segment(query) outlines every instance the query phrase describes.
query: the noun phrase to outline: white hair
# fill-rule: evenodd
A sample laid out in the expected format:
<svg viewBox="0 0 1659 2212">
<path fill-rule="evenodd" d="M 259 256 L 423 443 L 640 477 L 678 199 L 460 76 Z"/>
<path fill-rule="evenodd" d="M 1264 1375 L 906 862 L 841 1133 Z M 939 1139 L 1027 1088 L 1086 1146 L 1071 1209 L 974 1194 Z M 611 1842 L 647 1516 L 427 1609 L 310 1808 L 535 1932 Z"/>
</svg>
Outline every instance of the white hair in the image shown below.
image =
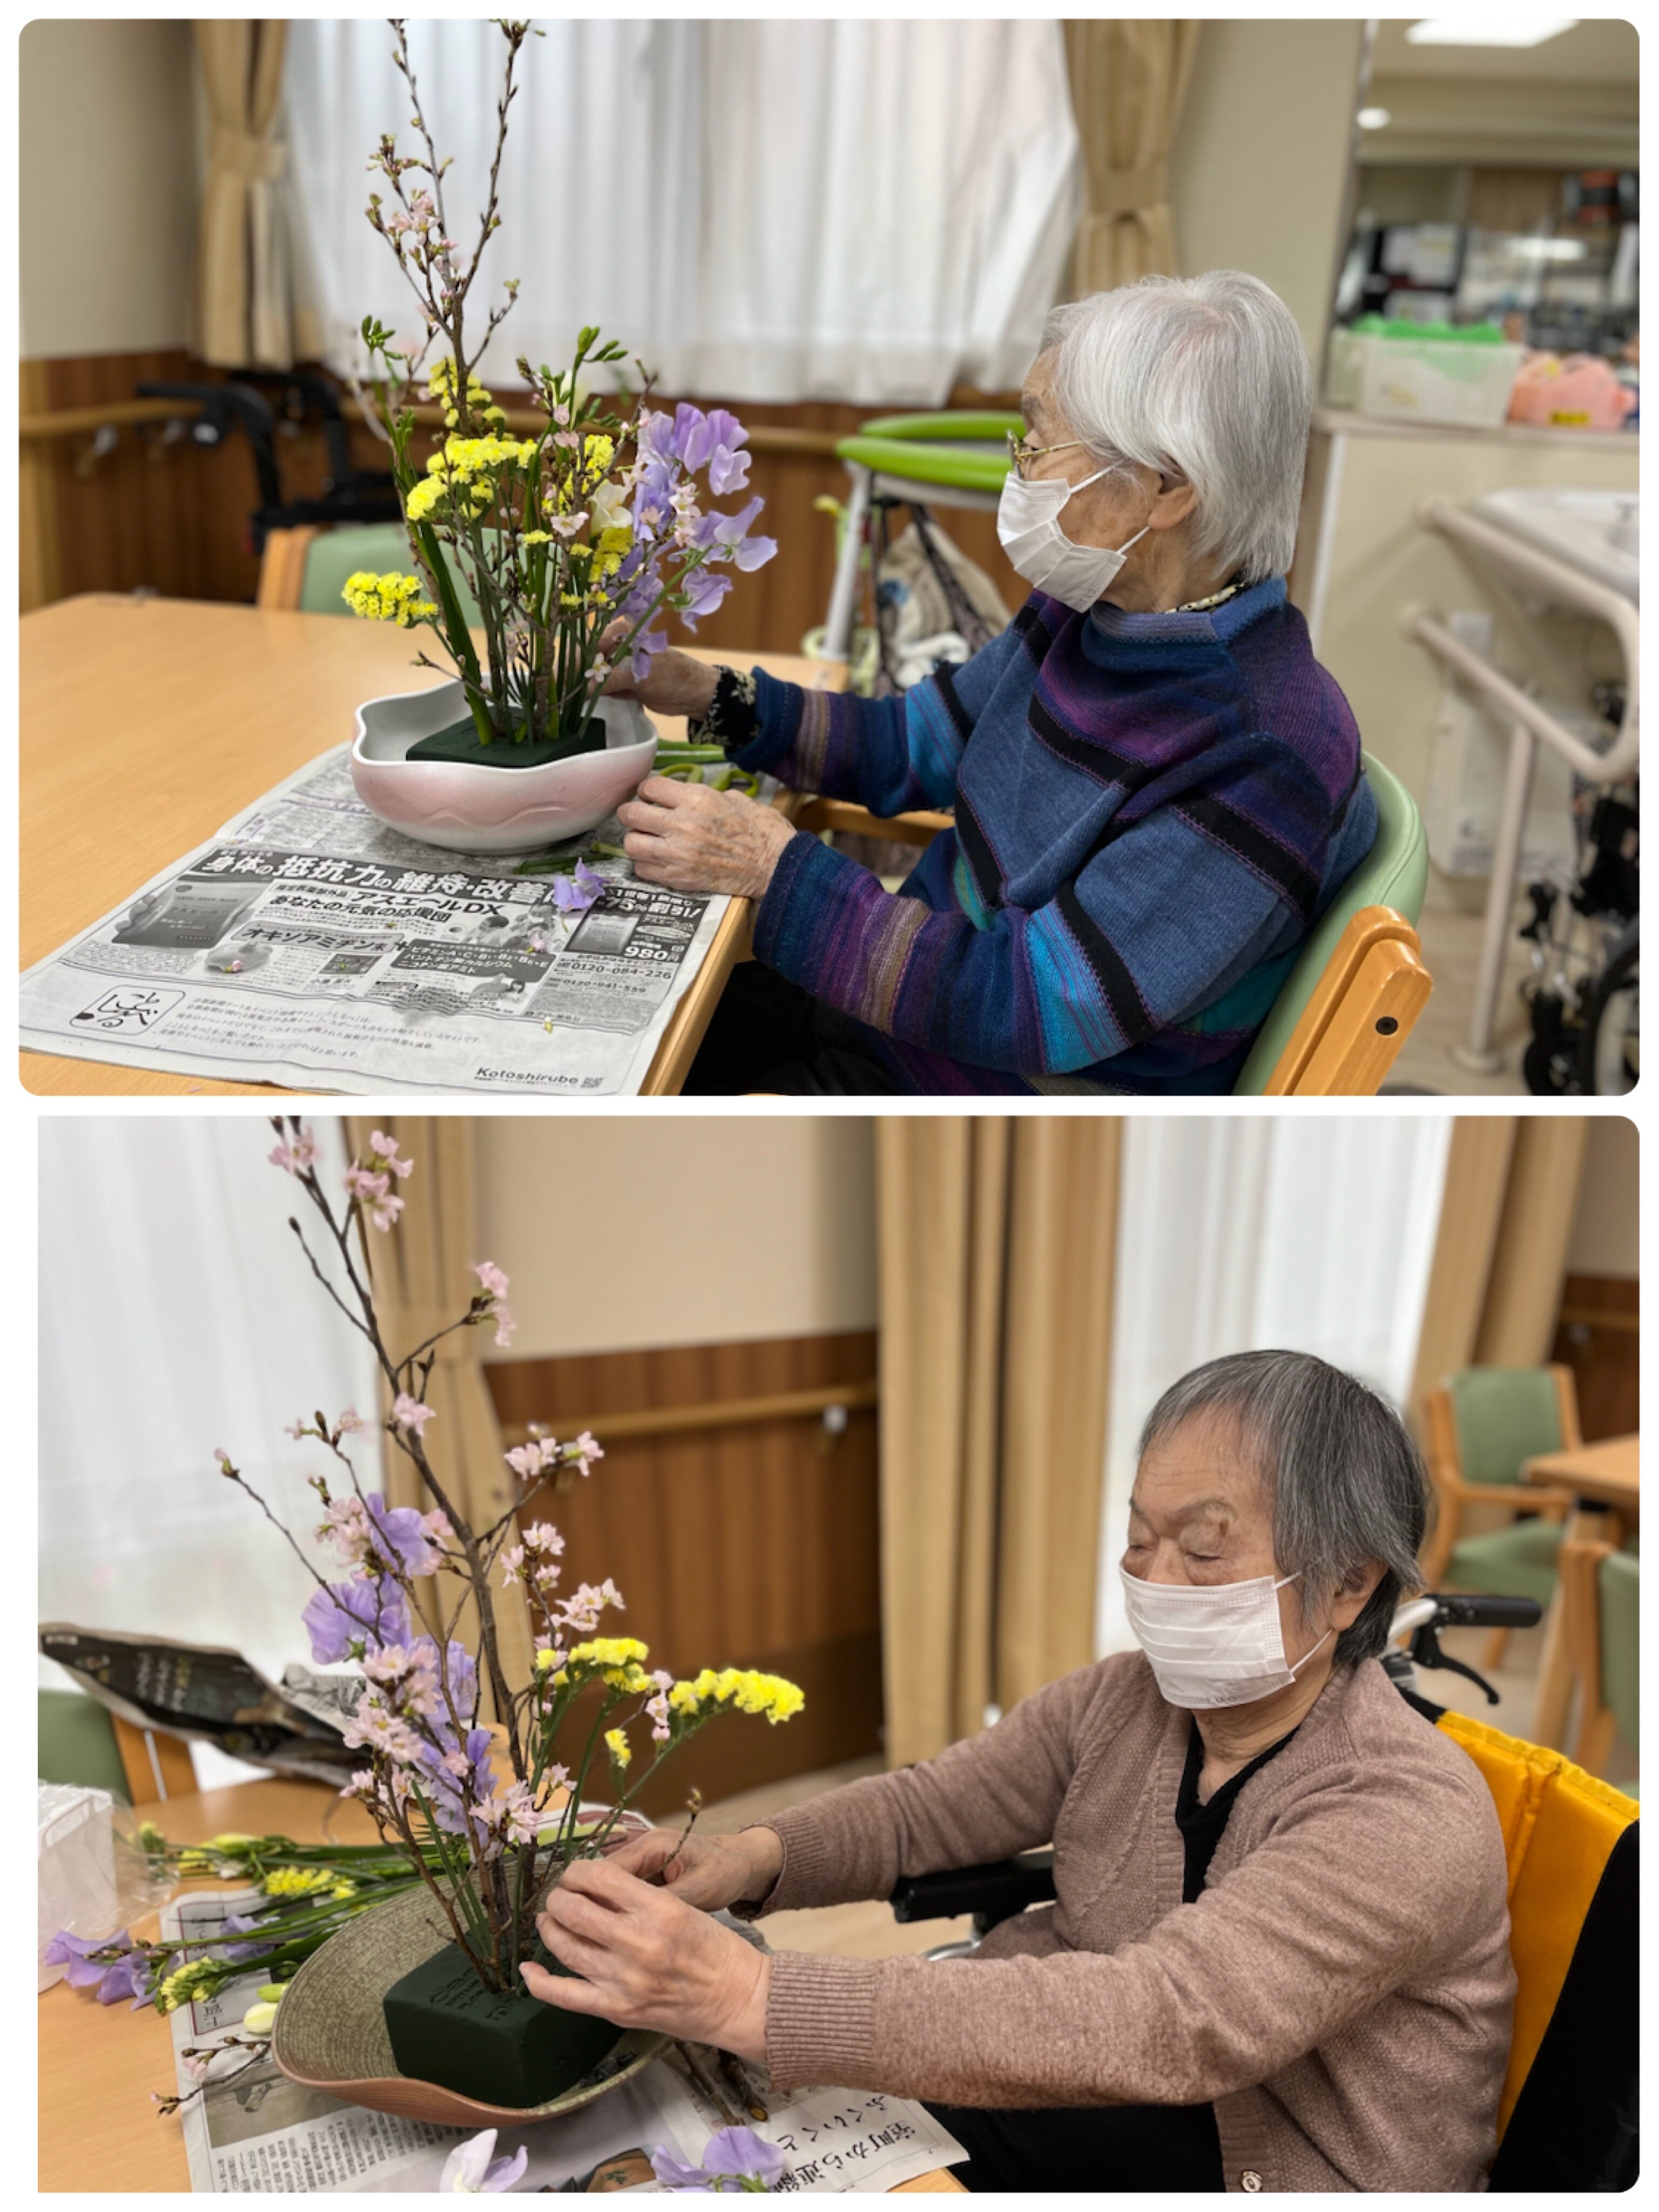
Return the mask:
<svg viewBox="0 0 1659 2212">
<path fill-rule="evenodd" d="M 1081 441 L 1109 469 L 1132 464 L 1189 480 L 1196 494 L 1194 550 L 1217 558 L 1226 574 L 1252 583 L 1287 572 L 1293 555 L 1313 402 L 1312 377 L 1305 346 L 1289 309 L 1265 283 L 1241 271 L 1217 270 L 1190 279 L 1156 276 L 1054 308 L 1045 323 L 1040 356 L 1051 361 L 1054 401 Z"/>
</svg>

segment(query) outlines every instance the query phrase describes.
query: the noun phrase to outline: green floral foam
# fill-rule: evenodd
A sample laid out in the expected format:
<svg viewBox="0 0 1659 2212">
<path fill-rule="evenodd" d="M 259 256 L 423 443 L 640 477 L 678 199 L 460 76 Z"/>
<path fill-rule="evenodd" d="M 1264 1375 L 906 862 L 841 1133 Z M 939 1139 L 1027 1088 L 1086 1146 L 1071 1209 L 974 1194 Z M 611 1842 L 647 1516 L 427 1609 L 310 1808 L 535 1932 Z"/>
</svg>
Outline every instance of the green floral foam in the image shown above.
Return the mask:
<svg viewBox="0 0 1659 2212">
<path fill-rule="evenodd" d="M 499 768 L 537 768 L 588 751 L 603 749 L 605 740 L 605 724 L 596 716 L 585 739 L 557 738 L 544 741 L 518 742 L 498 736 L 487 746 L 481 742 L 470 716 L 410 746 L 406 757 L 411 760 L 456 762 Z"/>
</svg>

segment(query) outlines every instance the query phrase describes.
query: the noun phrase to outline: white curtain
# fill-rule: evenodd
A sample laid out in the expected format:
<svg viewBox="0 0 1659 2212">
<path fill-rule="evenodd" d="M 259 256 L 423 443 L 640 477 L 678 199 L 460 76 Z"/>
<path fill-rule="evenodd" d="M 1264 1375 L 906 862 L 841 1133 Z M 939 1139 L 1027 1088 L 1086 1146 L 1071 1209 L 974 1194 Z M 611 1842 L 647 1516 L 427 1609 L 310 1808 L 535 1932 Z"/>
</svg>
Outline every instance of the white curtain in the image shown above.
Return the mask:
<svg viewBox="0 0 1659 2212">
<path fill-rule="evenodd" d="M 1351 1370 L 1403 1406 L 1409 1388 L 1432 1258 L 1452 1121 L 1435 1117 L 1128 1118 L 1125 1128 L 1097 1636 L 1100 1653 L 1132 1649 L 1116 1571 L 1124 1546 L 1139 1429 L 1159 1394 L 1192 1368 L 1222 1354 L 1275 1346 L 1310 1352 Z"/>
<path fill-rule="evenodd" d="M 218 1473 L 213 1453 L 221 1445 L 307 1547 L 319 1510 L 304 1478 L 325 1465 L 317 1448 L 282 1434 L 299 1417 L 354 1406 L 373 1418 L 376 1380 L 364 1346 L 313 1280 L 287 1222 L 299 1193 L 265 1158 L 275 1140 L 262 1117 L 47 1119 L 40 1125 L 40 1618 L 234 1645 L 268 1673 L 312 1655 L 299 1617 L 313 1586 L 307 1573 L 247 1497 Z M 320 1119 L 315 1127 L 343 1169 L 338 1124 Z M 360 1473 L 379 1477 L 373 1449 L 357 1456 Z"/>
<path fill-rule="evenodd" d="M 507 383 L 517 356 L 559 363 L 585 322 L 640 354 L 664 392 L 781 403 L 825 398 L 874 405 L 942 404 L 957 380 L 999 389 L 1018 383 L 1062 280 L 1080 199 L 1079 149 L 1059 21 L 559 21 L 525 47 L 503 172 L 501 234 L 487 252 L 478 295 L 498 301 L 502 278 L 521 278 L 520 301 L 487 356 L 487 373 Z M 294 21 L 286 87 L 298 282 L 310 315 L 300 335 L 342 370 L 359 365 L 358 328 L 368 312 L 406 334 L 419 327 L 411 295 L 365 216 L 368 155 L 385 131 L 411 151 L 407 103 L 380 21 Z M 486 21 L 441 21 L 410 25 L 411 52 L 439 153 L 455 156 L 445 188 L 451 233 L 465 246 L 473 237 L 493 131 L 502 40 Z"/>
</svg>

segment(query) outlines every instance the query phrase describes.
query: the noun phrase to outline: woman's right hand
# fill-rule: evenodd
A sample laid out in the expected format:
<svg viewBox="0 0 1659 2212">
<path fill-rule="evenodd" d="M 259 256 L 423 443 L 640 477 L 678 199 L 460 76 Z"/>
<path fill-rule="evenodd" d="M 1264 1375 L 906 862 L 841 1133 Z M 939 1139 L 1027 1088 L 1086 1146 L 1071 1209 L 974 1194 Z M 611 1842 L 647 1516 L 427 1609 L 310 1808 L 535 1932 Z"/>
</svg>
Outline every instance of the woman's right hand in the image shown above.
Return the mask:
<svg viewBox="0 0 1659 2212">
<path fill-rule="evenodd" d="M 659 1878 L 681 1900 L 710 1913 L 737 1902 L 761 1903 L 775 1885 L 782 1868 L 783 1845 L 774 1830 L 755 1826 L 733 1835 L 682 1834 L 669 1830 L 653 1830 L 607 1856 L 607 1862 L 647 1881 Z"/>
<path fill-rule="evenodd" d="M 675 647 L 653 655 L 643 682 L 634 679 L 631 659 L 625 659 L 611 674 L 604 685 L 605 695 L 635 699 L 647 709 L 671 716 L 702 717 L 707 714 L 714 698 L 717 669 Z M 605 651 L 619 641 L 615 629 L 602 642 Z"/>
</svg>

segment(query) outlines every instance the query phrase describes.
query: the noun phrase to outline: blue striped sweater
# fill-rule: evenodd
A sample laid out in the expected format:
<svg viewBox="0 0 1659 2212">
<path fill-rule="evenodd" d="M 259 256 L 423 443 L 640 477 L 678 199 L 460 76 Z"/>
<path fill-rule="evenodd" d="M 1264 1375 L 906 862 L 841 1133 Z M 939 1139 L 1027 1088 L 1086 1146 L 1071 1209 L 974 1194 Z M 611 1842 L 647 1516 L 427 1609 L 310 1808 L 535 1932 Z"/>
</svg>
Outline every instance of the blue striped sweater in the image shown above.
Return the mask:
<svg viewBox="0 0 1659 2212">
<path fill-rule="evenodd" d="M 1314 660 L 1304 623 L 1275 578 L 1206 613 L 1127 614 L 1103 603 L 1084 616 L 1036 592 L 1006 630 L 963 666 L 942 670 L 891 700 L 810 692 L 757 672 L 757 734 L 733 757 L 795 787 L 856 800 L 884 817 L 916 807 L 953 807 L 955 830 L 938 836 L 896 896 L 851 860 L 802 833 L 786 848 L 757 915 L 755 952 L 766 963 L 864 1024 L 866 1042 L 906 1091 L 932 1094 L 1082 1090 L 1109 1093 L 1229 1091 L 1310 926 L 1372 846 L 1377 821 L 1353 719 L 1336 684 Z"/>
</svg>

